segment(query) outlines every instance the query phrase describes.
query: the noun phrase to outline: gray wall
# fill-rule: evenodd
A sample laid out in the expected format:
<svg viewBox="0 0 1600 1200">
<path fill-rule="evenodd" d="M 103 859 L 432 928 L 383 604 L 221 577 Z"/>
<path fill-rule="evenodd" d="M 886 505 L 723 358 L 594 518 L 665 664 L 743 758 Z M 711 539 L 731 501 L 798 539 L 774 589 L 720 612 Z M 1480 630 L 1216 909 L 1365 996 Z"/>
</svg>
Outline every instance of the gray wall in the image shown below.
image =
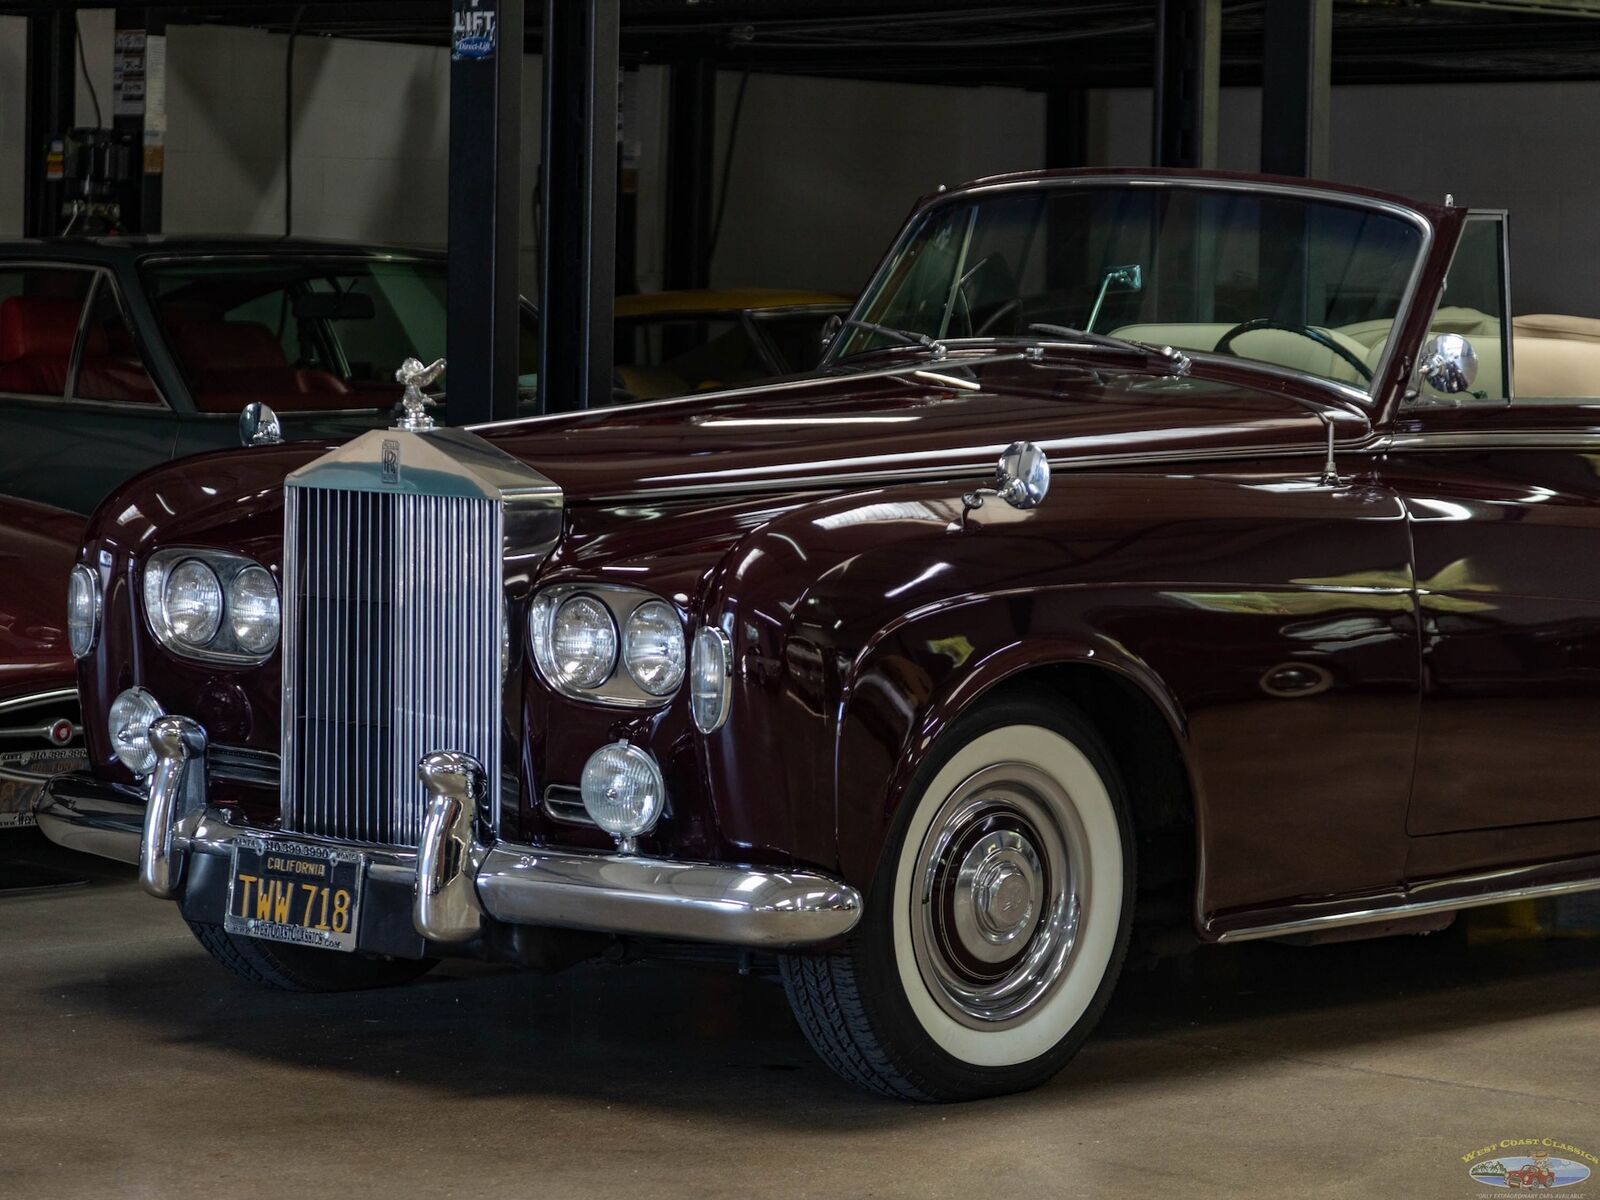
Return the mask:
<svg viewBox="0 0 1600 1200">
<path fill-rule="evenodd" d="M 731 163 L 726 215 L 712 265 L 715 284 L 857 289 L 918 195 L 981 174 L 1040 166 L 1044 129 L 1042 97 L 1017 91 L 752 76 Z M 1589 214 L 1600 186 L 1600 162 L 1580 151 L 1575 135 L 1600 121 L 1600 83 L 1338 88 L 1334 91 L 1330 176 L 1435 201 L 1450 191 L 1462 203 L 1512 209 L 1515 308 L 1600 315 L 1594 279 L 1600 260 Z M 295 230 L 303 234 L 436 244 L 444 242 L 448 147 L 448 58 L 442 49 L 304 37 L 296 50 Z M 171 31 L 166 229 L 277 233 L 283 222 L 282 131 L 284 37 L 245 30 L 180 25 Z M 629 128 L 640 152 L 640 283 L 660 286 L 664 225 L 660 157 L 664 135 L 665 71 L 647 67 L 629 85 Z M 21 228 L 23 24 L 19 19 L 0 18 L 0 235 Z M 1149 93 L 1131 89 L 1090 94 L 1090 146 L 1095 161 L 1128 166 L 1149 163 Z M 1252 170 L 1258 151 L 1259 95 L 1252 89 L 1226 89 L 1222 97 L 1221 166 Z M 90 9 L 82 15 L 89 66 L 109 112 L 111 11 Z M 524 197 L 530 196 L 536 172 L 540 82 L 538 59 L 530 57 L 524 73 Z M 729 135 L 738 75 L 719 79 L 718 167 Z M 535 260 L 532 208 L 527 202 L 521 232 L 524 288 L 533 288 Z M 79 81 L 79 121 L 92 120 L 86 87 Z"/>
<path fill-rule="evenodd" d="M 1042 96 L 1006 89 L 976 89 L 752 76 L 746 95 L 730 171 L 727 212 L 713 262 L 713 282 L 721 286 L 799 286 L 854 292 L 861 286 L 919 195 L 981 175 L 1042 165 L 1044 106 Z M 719 81 L 719 169 L 729 132 L 739 76 L 724 74 Z"/>
</svg>

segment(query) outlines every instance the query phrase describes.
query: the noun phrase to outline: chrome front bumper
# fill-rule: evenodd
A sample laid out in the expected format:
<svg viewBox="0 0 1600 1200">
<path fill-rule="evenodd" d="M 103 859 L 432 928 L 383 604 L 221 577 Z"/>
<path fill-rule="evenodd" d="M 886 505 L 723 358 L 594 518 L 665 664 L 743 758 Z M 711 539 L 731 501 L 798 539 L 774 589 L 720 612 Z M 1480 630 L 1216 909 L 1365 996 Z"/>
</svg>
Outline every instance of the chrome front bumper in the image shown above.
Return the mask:
<svg viewBox="0 0 1600 1200">
<path fill-rule="evenodd" d="M 430 796 L 422 842 L 417 850 L 363 846 L 369 880 L 393 897 L 410 897 L 410 925 L 434 950 L 475 940 L 489 921 L 771 949 L 823 943 L 848 933 L 860 919 L 862 900 L 856 889 L 820 874 L 755 867 L 563 851 L 499 841 L 484 846 L 472 837 L 473 804 L 483 781 L 476 763 L 464 756 L 439 752 L 425 757 L 420 773 Z M 76 774 L 59 776 L 48 784 L 35 812 L 40 829 L 57 844 L 140 866 L 140 883 L 154 895 L 188 903 L 201 878 L 211 890 L 226 876 L 236 837 L 270 832 L 275 838 L 315 845 L 343 844 L 316 837 L 250 827 L 205 803 L 205 733 L 186 718 L 164 717 L 150 731 L 160 762 L 149 793 Z"/>
</svg>

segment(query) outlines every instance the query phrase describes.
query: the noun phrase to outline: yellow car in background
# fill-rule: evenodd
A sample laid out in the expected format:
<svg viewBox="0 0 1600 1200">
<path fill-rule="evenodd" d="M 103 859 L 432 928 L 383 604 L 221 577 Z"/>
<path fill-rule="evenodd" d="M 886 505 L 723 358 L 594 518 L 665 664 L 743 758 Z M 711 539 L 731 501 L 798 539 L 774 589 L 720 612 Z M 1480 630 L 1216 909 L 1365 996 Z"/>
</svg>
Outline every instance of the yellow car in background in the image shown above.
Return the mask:
<svg viewBox="0 0 1600 1200">
<path fill-rule="evenodd" d="M 830 316 L 848 316 L 852 298 L 836 293 L 773 289 L 671 290 L 616 297 L 615 370 L 620 388 L 638 400 L 658 399 L 714 388 L 730 387 L 815 369 L 822 353 L 824 327 Z"/>
</svg>

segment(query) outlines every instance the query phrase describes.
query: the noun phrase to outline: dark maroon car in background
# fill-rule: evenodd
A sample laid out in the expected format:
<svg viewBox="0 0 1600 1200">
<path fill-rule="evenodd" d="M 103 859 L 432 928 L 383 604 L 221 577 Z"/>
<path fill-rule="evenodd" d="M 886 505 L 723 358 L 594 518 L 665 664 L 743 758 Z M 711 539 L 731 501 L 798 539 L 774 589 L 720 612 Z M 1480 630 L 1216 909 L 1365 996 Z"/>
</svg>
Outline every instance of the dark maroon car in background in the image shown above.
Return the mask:
<svg viewBox="0 0 1600 1200">
<path fill-rule="evenodd" d="M 1454 909 L 1600 885 L 1600 583 L 1591 550 L 1600 531 L 1600 417 L 1576 396 L 1600 388 L 1578 318 L 1544 318 L 1513 343 L 1502 216 L 1301 182 L 1187 173 L 1088 172 L 994 178 L 933 197 L 918 209 L 814 377 L 601 412 L 446 431 L 416 421 L 335 447 L 301 444 L 208 456 L 143 475 L 97 510 L 75 572 L 73 612 L 91 767 L 52 782 L 38 814 L 51 838 L 137 863 L 146 889 L 175 901 L 204 946 L 246 979 L 302 990 L 401 983 L 446 954 L 543 965 L 625 938 L 644 950 L 691 942 L 778 974 L 808 1039 L 847 1078 L 893 1096 L 950 1100 L 1036 1085 L 1070 1059 L 1107 1003 L 1133 932 L 1175 921 L 1200 942 L 1434 926 Z M 1544 395 L 1521 395 L 1522 378 L 1560 381 Z"/>
<path fill-rule="evenodd" d="M 33 809 L 45 783 L 53 774 L 87 767 L 80 723 L 76 671 L 66 622 L 66 574 L 77 557 L 83 534 L 83 517 L 21 500 L 0 497 L 0 610 L 0 838 L 9 830 L 34 825 Z"/>
</svg>

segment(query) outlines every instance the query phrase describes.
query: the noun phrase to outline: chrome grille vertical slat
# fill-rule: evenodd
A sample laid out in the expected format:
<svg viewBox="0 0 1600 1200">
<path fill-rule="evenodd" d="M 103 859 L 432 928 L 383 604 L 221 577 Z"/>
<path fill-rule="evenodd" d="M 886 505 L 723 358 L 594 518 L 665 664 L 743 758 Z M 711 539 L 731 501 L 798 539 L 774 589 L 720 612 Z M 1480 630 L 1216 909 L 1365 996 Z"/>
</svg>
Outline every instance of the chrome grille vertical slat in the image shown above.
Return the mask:
<svg viewBox="0 0 1600 1200">
<path fill-rule="evenodd" d="M 421 755 L 440 748 L 467 752 L 491 768 L 491 805 L 499 809 L 500 702 L 501 506 L 494 500 L 289 485 L 285 497 L 283 684 L 283 818 L 286 829 L 363 842 L 414 846 L 420 838 L 425 798 L 415 772 Z"/>
</svg>

